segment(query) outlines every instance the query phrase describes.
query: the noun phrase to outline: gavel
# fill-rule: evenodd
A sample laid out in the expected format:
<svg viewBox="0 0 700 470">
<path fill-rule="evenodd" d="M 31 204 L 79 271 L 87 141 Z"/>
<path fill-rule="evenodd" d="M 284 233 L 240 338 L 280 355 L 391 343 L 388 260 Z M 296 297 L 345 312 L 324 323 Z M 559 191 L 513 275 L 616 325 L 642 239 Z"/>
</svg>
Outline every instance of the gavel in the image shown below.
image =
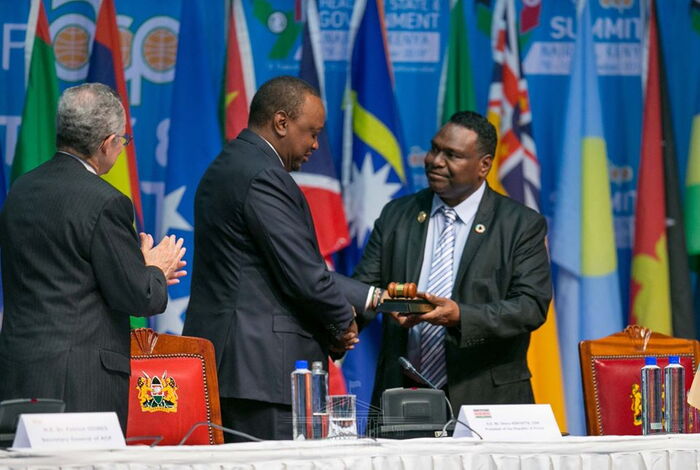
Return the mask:
<svg viewBox="0 0 700 470">
<path fill-rule="evenodd" d="M 417 289 L 416 283 L 408 282 L 410 283 L 402 283 L 392 282 L 388 284 L 387 291 L 389 296 L 393 298 L 399 297 L 408 298 L 412 298 L 416 297 Z"/>
</svg>

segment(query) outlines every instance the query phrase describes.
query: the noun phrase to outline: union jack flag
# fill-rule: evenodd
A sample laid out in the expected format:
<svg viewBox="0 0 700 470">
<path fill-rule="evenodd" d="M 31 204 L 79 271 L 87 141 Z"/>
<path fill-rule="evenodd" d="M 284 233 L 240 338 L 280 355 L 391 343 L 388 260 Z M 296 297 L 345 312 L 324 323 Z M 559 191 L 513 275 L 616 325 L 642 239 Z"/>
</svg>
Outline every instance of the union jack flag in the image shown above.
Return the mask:
<svg viewBox="0 0 700 470">
<path fill-rule="evenodd" d="M 514 0 L 498 0 L 494 8 L 492 35 L 492 43 L 494 66 L 492 81 L 490 86 L 488 106 L 488 119 L 497 129 L 499 136 L 499 143 L 488 180 L 491 187 L 532 208 L 539 211 L 540 183 L 540 166 L 537 158 L 535 144 L 532 134 L 532 118 L 526 81 L 522 74 L 518 45 Z"/>
</svg>

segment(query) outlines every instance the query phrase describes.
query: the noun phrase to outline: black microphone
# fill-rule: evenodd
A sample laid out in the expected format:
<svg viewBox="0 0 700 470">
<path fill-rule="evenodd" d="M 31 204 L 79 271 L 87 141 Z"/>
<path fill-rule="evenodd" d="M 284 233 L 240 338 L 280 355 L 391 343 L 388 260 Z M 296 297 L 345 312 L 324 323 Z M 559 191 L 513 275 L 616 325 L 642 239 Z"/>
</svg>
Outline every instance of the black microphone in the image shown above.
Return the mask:
<svg viewBox="0 0 700 470">
<path fill-rule="evenodd" d="M 442 390 L 437 387 L 424 376 L 404 357 L 400 355 L 399 359 L 399 363 L 403 369 L 416 376 L 432 389 L 442 391 Z M 456 418 L 454 414 L 452 406 L 449 399 L 444 395 L 443 395 L 448 407 L 451 418 L 447 422 L 443 428 L 442 435 L 446 435 L 447 428 L 451 423 L 456 422 L 463 425 L 479 438 L 480 440 L 484 440 L 482 436 L 466 423 Z"/>
<path fill-rule="evenodd" d="M 416 376 L 426 384 L 433 389 L 438 389 L 436 386 L 420 373 L 418 371 L 405 357 L 401 356 L 399 358 L 399 363 L 403 369 Z"/>
</svg>

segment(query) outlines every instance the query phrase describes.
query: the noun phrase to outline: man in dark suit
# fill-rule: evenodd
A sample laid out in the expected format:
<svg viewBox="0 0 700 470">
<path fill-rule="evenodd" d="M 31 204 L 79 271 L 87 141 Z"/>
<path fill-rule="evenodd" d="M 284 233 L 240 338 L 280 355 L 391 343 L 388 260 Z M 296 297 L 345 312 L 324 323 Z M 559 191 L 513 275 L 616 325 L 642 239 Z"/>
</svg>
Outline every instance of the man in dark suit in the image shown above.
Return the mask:
<svg viewBox="0 0 700 470">
<path fill-rule="evenodd" d="M 422 296 L 436 306 L 431 312 L 416 316 L 385 315 L 383 339 L 372 400 L 377 405 L 382 392 L 387 388 L 422 385 L 416 376 L 410 377 L 403 373 L 398 358 L 405 355 L 420 372 L 439 387 L 445 389 L 456 410 L 462 404 L 530 403 L 534 402 L 526 356 L 531 332 L 543 324 L 551 296 L 550 267 L 545 246 L 546 223 L 541 215 L 491 190 L 485 180 L 491 166 L 497 138 L 495 129 L 485 118 L 471 111 L 454 114 L 434 137 L 425 159 L 425 169 L 430 188 L 387 204 L 376 222 L 362 259 L 355 271 L 355 278 L 371 284 L 384 285 L 392 281 L 418 283 L 418 291 L 428 291 Z"/>
<path fill-rule="evenodd" d="M 98 176 L 109 171 L 130 137 L 124 135 L 125 114 L 117 94 L 109 87 L 99 84 L 87 84 L 67 89 L 60 99 L 57 116 L 57 153 L 52 159 L 18 179 L 11 188 L 0 216 L 0 239 L 5 313 L 0 336 L 0 399 L 25 398 L 55 398 L 65 401 L 67 411 L 116 411 L 123 429 L 126 425 L 130 366 L 129 314 L 147 316 L 164 311 L 167 303 L 167 284 L 175 283 L 184 272 L 182 241 L 168 236 L 154 248 L 150 235 L 141 234 L 141 248 L 133 226 L 133 207 L 129 199 Z"/>
<path fill-rule="evenodd" d="M 191 295 L 183 334 L 205 337 L 213 341 L 216 351 L 223 425 L 264 439 L 288 439 L 292 437 L 290 374 L 296 360 L 327 361 L 329 350 L 339 352 L 352 348 L 357 341 L 353 307 L 361 313 L 374 292 L 369 286 L 330 272 L 319 252 L 312 219 L 306 200 L 288 172 L 298 169 L 318 146 L 317 137 L 325 123 L 325 111 L 317 90 L 298 78 L 283 76 L 264 83 L 252 100 L 248 128 L 228 144 L 204 174 L 195 196 L 195 249 Z M 227 441 L 237 439 L 227 435 Z"/>
</svg>

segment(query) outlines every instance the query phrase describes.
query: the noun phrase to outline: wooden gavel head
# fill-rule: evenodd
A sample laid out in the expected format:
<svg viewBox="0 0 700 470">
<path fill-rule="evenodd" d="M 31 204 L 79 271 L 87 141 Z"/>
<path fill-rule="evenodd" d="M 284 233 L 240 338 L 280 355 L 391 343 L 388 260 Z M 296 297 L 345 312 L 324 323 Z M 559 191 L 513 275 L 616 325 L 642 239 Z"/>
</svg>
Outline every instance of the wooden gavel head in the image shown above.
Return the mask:
<svg viewBox="0 0 700 470">
<path fill-rule="evenodd" d="M 417 289 L 416 283 L 408 282 L 410 283 L 400 283 L 392 282 L 388 284 L 387 291 L 390 297 L 395 298 L 397 297 L 412 298 L 416 297 Z"/>
</svg>

